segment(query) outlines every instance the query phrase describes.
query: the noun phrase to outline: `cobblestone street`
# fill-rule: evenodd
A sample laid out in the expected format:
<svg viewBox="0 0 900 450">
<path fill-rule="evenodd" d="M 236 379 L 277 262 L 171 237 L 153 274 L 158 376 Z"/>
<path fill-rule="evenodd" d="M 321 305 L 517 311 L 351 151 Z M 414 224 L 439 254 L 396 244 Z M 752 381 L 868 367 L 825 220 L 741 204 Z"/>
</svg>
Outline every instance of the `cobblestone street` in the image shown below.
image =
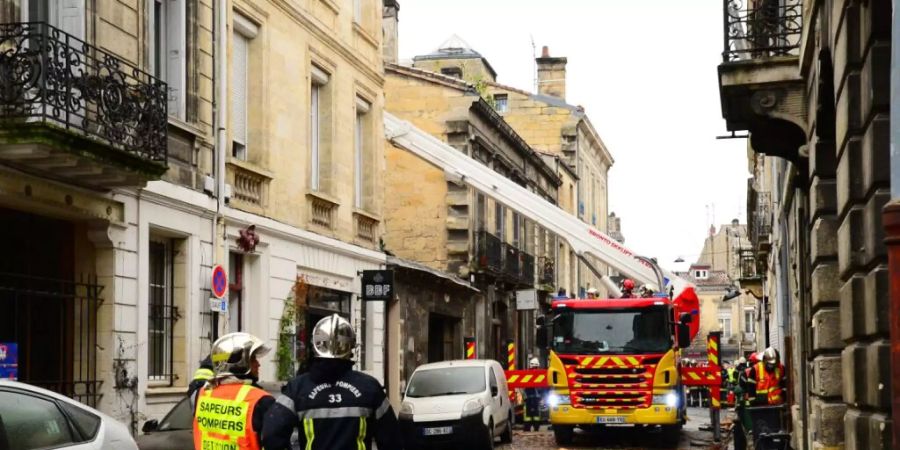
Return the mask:
<svg viewBox="0 0 900 450">
<path fill-rule="evenodd" d="M 589 434 L 577 433 L 574 445 L 567 447 L 560 447 L 555 444 L 553 434 L 546 425 L 538 432 L 524 432 L 519 429 L 515 433 L 513 444 L 496 447 L 501 450 L 576 449 L 590 450 L 627 449 L 634 450 L 643 449 L 700 450 L 721 448 L 714 444 L 711 432 L 698 430 L 702 427 L 709 427 L 708 409 L 690 408 L 689 413 L 689 422 L 685 425 L 680 442 L 677 447 L 667 447 L 659 441 L 657 434 L 622 428 L 613 432 L 595 433 Z"/>
</svg>

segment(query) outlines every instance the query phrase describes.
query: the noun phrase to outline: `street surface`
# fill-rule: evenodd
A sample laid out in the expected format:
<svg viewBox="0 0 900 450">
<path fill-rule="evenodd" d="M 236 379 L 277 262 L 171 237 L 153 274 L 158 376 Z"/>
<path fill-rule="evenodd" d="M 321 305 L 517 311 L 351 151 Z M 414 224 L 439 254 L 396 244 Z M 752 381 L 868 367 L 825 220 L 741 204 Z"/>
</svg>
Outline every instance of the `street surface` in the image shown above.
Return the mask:
<svg viewBox="0 0 900 450">
<path fill-rule="evenodd" d="M 571 449 L 588 450 L 625 449 L 632 450 L 647 449 L 692 450 L 715 449 L 720 448 L 714 444 L 711 431 L 700 431 L 700 427 L 709 427 L 709 409 L 689 408 L 689 420 L 683 430 L 681 440 L 677 447 L 667 447 L 660 443 L 656 434 L 645 431 L 638 431 L 627 428 L 598 434 L 576 433 L 574 446 L 566 447 L 560 447 L 555 444 L 553 434 L 545 424 L 539 432 L 523 432 L 518 425 L 514 435 L 513 444 L 495 447 L 500 450 L 536 450 L 555 449 L 564 450 Z"/>
</svg>

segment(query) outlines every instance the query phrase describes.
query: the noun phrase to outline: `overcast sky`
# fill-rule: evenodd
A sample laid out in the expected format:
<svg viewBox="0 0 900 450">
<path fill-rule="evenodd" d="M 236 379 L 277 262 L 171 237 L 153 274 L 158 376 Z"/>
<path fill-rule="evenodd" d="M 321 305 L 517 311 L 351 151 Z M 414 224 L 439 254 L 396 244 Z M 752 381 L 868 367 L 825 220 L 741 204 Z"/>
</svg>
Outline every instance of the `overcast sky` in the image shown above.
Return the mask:
<svg viewBox="0 0 900 450">
<path fill-rule="evenodd" d="M 585 107 L 589 117 L 616 161 L 609 175 L 609 208 L 621 218 L 627 247 L 640 254 L 658 257 L 663 267 L 676 268 L 672 261 L 680 255 L 690 262 L 698 257 L 711 223 L 714 204 L 716 225 L 730 222 L 734 218 L 745 221 L 747 167 L 745 139 L 715 140 L 726 132 L 720 109 L 716 68 L 722 53 L 722 5 L 716 0 L 554 0 L 400 0 L 400 60 L 431 52 L 455 32 L 491 62 L 500 82 L 534 92 L 533 38 L 537 53 L 546 44 L 552 56 L 567 56 L 567 102 Z"/>
</svg>

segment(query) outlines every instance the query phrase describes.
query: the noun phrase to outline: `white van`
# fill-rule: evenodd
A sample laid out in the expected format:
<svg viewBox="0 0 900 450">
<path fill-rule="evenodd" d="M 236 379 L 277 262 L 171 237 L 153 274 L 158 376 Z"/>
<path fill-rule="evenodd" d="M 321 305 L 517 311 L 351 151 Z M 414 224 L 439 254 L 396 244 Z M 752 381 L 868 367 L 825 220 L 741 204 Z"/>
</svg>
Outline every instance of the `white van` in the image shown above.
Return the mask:
<svg viewBox="0 0 900 450">
<path fill-rule="evenodd" d="M 514 416 L 503 367 L 495 360 L 458 360 L 426 364 L 417 368 L 408 383 L 399 415 L 401 428 L 407 449 L 447 447 L 457 449 L 472 446 L 478 449 L 493 449 L 496 435 L 504 443 L 512 443 L 512 431 Z"/>
</svg>

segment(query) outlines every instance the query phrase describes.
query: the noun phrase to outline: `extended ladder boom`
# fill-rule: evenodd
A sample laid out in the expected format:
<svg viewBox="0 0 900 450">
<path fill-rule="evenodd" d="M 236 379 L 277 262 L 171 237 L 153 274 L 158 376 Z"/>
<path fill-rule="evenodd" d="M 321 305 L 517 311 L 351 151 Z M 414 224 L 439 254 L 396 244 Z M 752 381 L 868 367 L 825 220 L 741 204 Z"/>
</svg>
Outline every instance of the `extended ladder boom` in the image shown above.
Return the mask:
<svg viewBox="0 0 900 450">
<path fill-rule="evenodd" d="M 565 240 L 580 257 L 589 255 L 608 265 L 623 275 L 633 278 L 639 283 L 658 285 L 660 277 L 650 263 L 641 260 L 631 251 L 607 235 L 512 181 L 498 175 L 494 171 L 436 138 L 385 111 L 384 116 L 386 135 L 394 144 L 411 152 L 445 171 L 449 178 L 466 184 L 494 200 L 514 210 Z M 692 286 L 684 280 L 667 271 L 661 269 L 665 285 L 657 287 L 668 292 L 671 286 L 675 298 L 684 289 Z"/>
</svg>

